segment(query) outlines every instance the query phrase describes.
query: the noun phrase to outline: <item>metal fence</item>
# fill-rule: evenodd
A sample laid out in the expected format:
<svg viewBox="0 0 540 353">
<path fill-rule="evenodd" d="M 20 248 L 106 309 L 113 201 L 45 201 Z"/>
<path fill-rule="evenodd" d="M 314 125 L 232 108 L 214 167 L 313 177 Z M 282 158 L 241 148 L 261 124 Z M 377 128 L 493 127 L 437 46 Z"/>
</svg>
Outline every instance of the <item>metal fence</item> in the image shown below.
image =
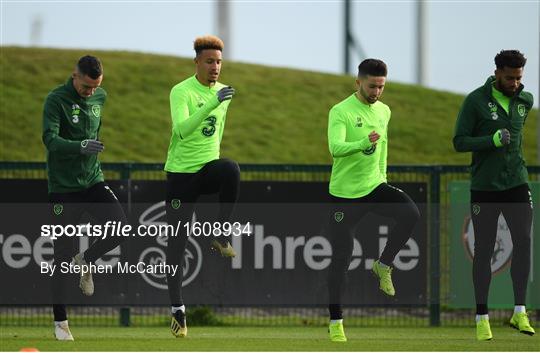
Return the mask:
<svg viewBox="0 0 540 353">
<path fill-rule="evenodd" d="M 448 308 L 450 273 L 450 225 L 448 216 L 450 201 L 449 184 L 453 181 L 469 179 L 469 168 L 465 166 L 432 166 L 388 166 L 388 182 L 423 182 L 427 184 L 429 209 L 428 222 L 428 251 L 429 263 L 428 295 L 429 299 L 427 307 L 359 307 L 344 309 L 348 325 L 438 326 L 443 325 L 471 325 L 473 310 L 457 310 Z M 326 307 L 266 307 L 262 308 L 230 307 L 193 307 L 188 310 L 188 318 L 191 324 L 210 325 L 323 325 L 327 323 Z M 149 326 L 167 325 L 169 318 L 169 308 L 161 307 L 102 307 L 80 306 L 72 309 L 70 313 L 70 322 L 81 325 L 114 326 L 118 325 Z M 242 180 L 251 181 L 292 181 L 313 182 L 329 181 L 332 166 L 324 165 L 267 165 L 241 164 Z M 103 163 L 102 167 L 106 180 L 164 180 L 163 164 L 119 163 Z M 48 325 L 51 319 L 50 307 L 0 306 L 0 325 Z M 0 162 L 0 179 L 46 179 L 45 162 Z M 490 315 L 492 323 L 503 323 L 510 313 L 503 310 L 491 310 Z M 530 181 L 540 181 L 540 166 L 528 167 Z M 536 318 L 540 318 L 540 311 L 536 311 Z"/>
</svg>

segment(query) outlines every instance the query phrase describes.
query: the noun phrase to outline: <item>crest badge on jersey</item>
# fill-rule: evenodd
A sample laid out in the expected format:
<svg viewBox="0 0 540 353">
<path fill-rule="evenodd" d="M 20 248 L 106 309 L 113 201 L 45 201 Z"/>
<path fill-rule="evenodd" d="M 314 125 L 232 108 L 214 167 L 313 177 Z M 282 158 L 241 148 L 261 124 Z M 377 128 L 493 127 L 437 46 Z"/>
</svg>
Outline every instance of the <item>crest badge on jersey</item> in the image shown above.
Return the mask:
<svg viewBox="0 0 540 353">
<path fill-rule="evenodd" d="M 59 216 L 63 211 L 63 205 L 59 204 L 55 204 L 53 207 L 53 211 L 56 216 Z"/>
<path fill-rule="evenodd" d="M 518 113 L 521 117 L 525 117 L 526 113 L 526 108 L 524 104 L 518 104 L 517 111 L 518 109 Z"/>
<path fill-rule="evenodd" d="M 93 115 L 97 118 L 101 117 L 100 116 L 101 110 L 101 106 L 99 105 L 93 105 L 91 110 L 92 110 Z"/>
<path fill-rule="evenodd" d="M 171 207 L 176 210 L 177 209 L 180 207 L 181 203 L 182 202 L 178 199 L 172 199 L 171 202 Z"/>
</svg>

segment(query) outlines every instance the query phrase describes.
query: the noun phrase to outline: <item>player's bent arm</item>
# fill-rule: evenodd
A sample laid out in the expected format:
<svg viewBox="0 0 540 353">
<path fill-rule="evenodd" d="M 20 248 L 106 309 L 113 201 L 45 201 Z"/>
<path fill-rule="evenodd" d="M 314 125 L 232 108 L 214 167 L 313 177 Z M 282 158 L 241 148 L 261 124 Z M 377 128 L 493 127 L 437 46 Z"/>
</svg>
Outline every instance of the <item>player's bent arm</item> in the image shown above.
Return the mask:
<svg viewBox="0 0 540 353">
<path fill-rule="evenodd" d="M 173 127 L 173 133 L 182 139 L 184 139 L 196 130 L 205 118 L 207 118 L 211 111 L 218 107 L 220 103 L 216 95 L 213 97 L 203 105 L 203 106 L 190 116 L 187 101 L 188 97 L 181 91 L 173 88 L 170 94 L 170 104 Z"/>
<path fill-rule="evenodd" d="M 457 118 L 453 140 L 454 149 L 458 152 L 469 152 L 496 149 L 496 147 L 492 135 L 484 136 L 472 136 L 476 121 L 477 114 L 473 102 L 468 96 L 462 106 Z"/>
<path fill-rule="evenodd" d="M 80 154 L 81 141 L 77 141 L 65 139 L 59 136 L 60 118 L 62 114 L 60 105 L 49 96 L 45 103 L 43 114 L 43 129 L 42 140 L 44 144 L 49 152 L 59 152 L 69 154 Z"/>
<path fill-rule="evenodd" d="M 220 127 L 219 134 L 219 143 L 223 142 L 222 141 L 224 130 L 224 129 L 226 122 L 226 116 L 227 118 L 226 112 L 223 117 L 223 121 Z"/>
<path fill-rule="evenodd" d="M 330 111 L 328 130 L 328 135 L 329 151 L 333 157 L 345 157 L 366 149 L 372 146 L 368 136 L 358 141 L 346 142 L 346 128 L 338 113 L 333 110 Z"/>
<path fill-rule="evenodd" d="M 387 182 L 387 163 L 388 141 L 388 125 L 391 117 L 391 113 L 390 108 L 386 106 L 388 117 L 386 128 L 385 130 L 384 128 L 384 137 L 380 143 L 379 146 L 380 150 L 381 148 L 379 163 L 380 174 L 383 176 L 385 182 Z"/>
<path fill-rule="evenodd" d="M 486 150 L 490 150 L 495 148 L 494 140 L 492 135 L 487 136 L 475 137 L 460 135 L 455 135 L 453 141 L 454 149 L 458 152 L 470 152 Z"/>
</svg>

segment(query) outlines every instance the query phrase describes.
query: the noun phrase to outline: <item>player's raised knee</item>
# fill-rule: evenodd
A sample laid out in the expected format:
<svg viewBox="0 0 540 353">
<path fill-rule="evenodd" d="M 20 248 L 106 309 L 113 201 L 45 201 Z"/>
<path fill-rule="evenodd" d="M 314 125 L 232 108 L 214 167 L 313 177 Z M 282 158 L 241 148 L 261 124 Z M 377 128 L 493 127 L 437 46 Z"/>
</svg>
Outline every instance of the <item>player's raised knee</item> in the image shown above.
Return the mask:
<svg viewBox="0 0 540 353">
<path fill-rule="evenodd" d="M 230 178 L 235 180 L 239 180 L 240 178 L 240 168 L 237 162 L 233 160 L 229 159 L 222 159 L 221 164 L 220 163 L 222 175 Z"/>
</svg>

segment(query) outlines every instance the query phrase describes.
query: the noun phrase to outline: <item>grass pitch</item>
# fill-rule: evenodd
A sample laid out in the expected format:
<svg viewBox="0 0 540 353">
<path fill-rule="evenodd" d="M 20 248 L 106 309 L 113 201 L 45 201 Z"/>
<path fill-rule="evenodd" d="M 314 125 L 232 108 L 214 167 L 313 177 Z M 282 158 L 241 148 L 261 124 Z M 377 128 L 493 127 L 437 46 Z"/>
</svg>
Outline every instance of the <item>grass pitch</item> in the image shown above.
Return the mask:
<svg viewBox="0 0 540 353">
<path fill-rule="evenodd" d="M 346 329 L 348 343 L 333 343 L 329 341 L 325 327 L 189 327 L 188 338 L 180 339 L 174 338 L 167 327 L 152 328 L 86 327 L 70 327 L 75 338 L 75 342 L 59 342 L 54 340 L 52 327 L 21 327 L 5 326 L 0 328 L 0 351 L 18 351 L 25 347 L 34 347 L 41 351 L 538 351 L 540 347 L 540 339 L 538 335 L 530 337 L 519 333 L 508 327 L 492 327 L 494 339 L 485 343 L 476 341 L 474 327 L 417 328 L 351 327 Z"/>
</svg>

